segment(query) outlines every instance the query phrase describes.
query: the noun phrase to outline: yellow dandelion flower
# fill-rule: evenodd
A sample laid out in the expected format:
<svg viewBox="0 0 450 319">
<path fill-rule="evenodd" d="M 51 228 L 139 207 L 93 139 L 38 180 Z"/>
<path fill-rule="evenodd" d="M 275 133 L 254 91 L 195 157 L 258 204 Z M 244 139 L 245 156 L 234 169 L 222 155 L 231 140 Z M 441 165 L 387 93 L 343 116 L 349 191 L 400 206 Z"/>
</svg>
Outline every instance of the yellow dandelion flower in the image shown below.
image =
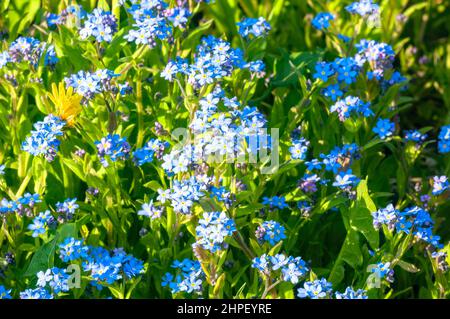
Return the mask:
<svg viewBox="0 0 450 319">
<path fill-rule="evenodd" d="M 73 88 L 69 87 L 66 91 L 63 82 L 60 82 L 58 86 L 54 83 L 52 85 L 52 93 L 48 95 L 50 99 L 53 103 L 56 109 L 56 115 L 67 122 L 67 125 L 73 125 L 75 119 L 77 115 L 81 112 L 82 108 L 80 104 L 82 97 L 76 93 L 73 92 Z"/>
</svg>

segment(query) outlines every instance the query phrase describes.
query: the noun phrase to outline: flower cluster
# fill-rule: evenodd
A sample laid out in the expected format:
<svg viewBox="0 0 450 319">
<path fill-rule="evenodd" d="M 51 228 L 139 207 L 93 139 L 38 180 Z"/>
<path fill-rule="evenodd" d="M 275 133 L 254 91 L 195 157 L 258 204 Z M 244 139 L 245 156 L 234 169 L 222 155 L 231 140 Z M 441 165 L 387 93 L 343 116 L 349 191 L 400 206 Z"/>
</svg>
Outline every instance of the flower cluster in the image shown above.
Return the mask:
<svg viewBox="0 0 450 319">
<path fill-rule="evenodd" d="M 256 233 L 256 237 L 259 242 L 267 242 L 272 246 L 276 244 L 280 241 L 286 238 L 285 232 L 285 228 L 279 223 L 273 220 L 265 221 L 257 228 Z"/>
<path fill-rule="evenodd" d="M 371 79 L 373 78 L 379 80 L 383 79 L 386 74 L 386 71 L 392 69 L 395 57 L 395 53 L 391 46 L 387 44 L 378 42 L 373 40 L 368 41 L 366 40 L 361 40 L 359 44 L 356 45 L 358 52 L 355 57 L 357 62 L 361 67 L 364 63 L 368 63 L 371 69 L 367 74 L 368 78 Z"/>
<path fill-rule="evenodd" d="M 313 27 L 319 30 L 322 30 L 327 29 L 330 25 L 330 21 L 334 20 L 334 16 L 330 13 L 326 12 L 321 12 L 317 14 L 311 22 Z"/>
<path fill-rule="evenodd" d="M 121 249 L 116 249 L 112 252 L 101 247 L 85 246 L 81 240 L 77 240 L 73 238 L 67 238 L 63 243 L 59 245 L 61 259 L 65 262 L 76 260 L 81 260 L 84 272 L 85 270 L 93 280 L 90 284 L 100 289 L 105 284 L 110 285 L 119 280 L 124 279 L 130 279 L 135 277 L 144 272 L 144 266 L 142 261 L 132 256 L 127 254 Z"/>
<path fill-rule="evenodd" d="M 57 153 L 60 142 L 57 137 L 63 135 L 62 130 L 67 123 L 60 118 L 51 114 L 42 119 L 44 120 L 40 121 L 34 124 L 34 129 L 31 133 L 22 144 L 22 149 L 27 152 L 34 156 L 38 156 L 43 155 L 49 161 L 53 161 Z"/>
<path fill-rule="evenodd" d="M 196 202 L 205 195 L 205 193 L 211 183 L 212 179 L 204 175 L 202 176 L 193 176 L 187 179 L 180 180 L 174 180 L 172 188 L 165 190 L 160 189 L 158 192 L 159 194 L 157 198 L 163 204 L 167 201 L 169 201 L 175 212 L 185 214 L 191 214 L 191 208 L 194 204 Z"/>
<path fill-rule="evenodd" d="M 152 162 L 154 157 L 161 160 L 165 149 L 169 147 L 169 143 L 165 142 L 155 139 L 150 139 L 142 148 L 136 149 L 133 153 L 133 160 L 138 166 L 142 166 L 143 164 Z"/>
<path fill-rule="evenodd" d="M 346 10 L 352 14 L 357 14 L 364 18 L 366 18 L 368 22 L 377 22 L 379 21 L 380 11 L 379 5 L 373 3 L 373 0 L 359 0 L 361 1 L 354 2 L 347 6 L 346 5 Z"/>
<path fill-rule="evenodd" d="M 330 298 L 332 293 L 332 284 L 327 281 L 327 280 L 323 278 L 319 280 L 309 281 L 304 283 L 303 287 L 298 289 L 298 294 L 296 295 L 300 298 L 321 299 Z"/>
<path fill-rule="evenodd" d="M 384 76 L 380 83 L 382 91 L 382 92 L 386 92 L 388 88 L 392 86 L 397 84 L 401 84 L 407 81 L 408 79 L 402 75 L 401 74 L 401 73 L 397 71 L 392 71 L 394 72 L 385 72 Z M 400 87 L 401 92 L 407 88 L 407 84 L 405 84 Z M 368 77 L 372 77 L 372 75 L 369 71 L 368 76 Z"/>
<path fill-rule="evenodd" d="M 416 143 L 416 145 L 422 145 L 426 140 L 428 136 L 427 134 L 424 134 L 417 130 L 409 130 L 405 132 L 404 136 L 404 140 L 407 142 L 411 141 L 412 142 Z"/>
<path fill-rule="evenodd" d="M 269 256 L 264 253 L 262 256 L 254 258 L 252 262 L 252 267 L 258 270 L 267 276 L 271 276 L 273 278 L 274 273 L 278 274 L 283 281 L 290 282 L 293 284 L 297 284 L 301 278 L 305 276 L 309 270 L 305 262 L 301 257 L 297 257 L 287 256 L 283 254 L 277 254 L 273 256 Z"/>
<path fill-rule="evenodd" d="M 20 299 L 52 299 L 55 297 L 45 289 L 43 288 L 36 288 L 34 289 L 26 289 L 25 291 L 21 292 L 20 293 Z"/>
<path fill-rule="evenodd" d="M 287 207 L 288 207 L 285 197 L 281 196 L 280 197 L 278 196 L 268 197 L 264 196 L 263 199 L 262 204 L 267 205 L 271 208 L 269 209 L 283 209 Z"/>
<path fill-rule="evenodd" d="M 193 63 L 189 64 L 188 60 L 179 57 L 169 62 L 161 74 L 161 76 L 167 80 L 172 82 L 179 73 L 188 76 L 188 82 L 196 88 L 200 88 L 224 77 L 231 75 L 234 69 L 250 68 L 251 66 L 255 67 L 255 65 L 250 63 L 246 63 L 243 58 L 243 52 L 239 49 L 233 49 L 228 42 L 213 36 L 208 36 L 203 38 L 201 44 L 197 47 L 197 51 Z M 257 62 L 258 67 L 253 71 L 258 74 L 264 71 L 264 64 L 261 62 Z"/>
<path fill-rule="evenodd" d="M 54 46 L 40 41 L 34 38 L 30 37 L 20 37 L 11 43 L 7 51 L 0 52 L 0 70 L 10 62 L 13 63 L 20 63 L 24 61 L 36 68 L 42 59 L 45 66 L 51 66 L 55 65 L 59 61 L 54 50 Z"/>
<path fill-rule="evenodd" d="M 83 241 L 82 240 L 78 240 L 74 238 L 67 238 L 59 245 L 60 251 L 60 259 L 65 262 L 69 262 L 75 260 L 87 257 L 88 249 L 87 247 L 83 245 Z"/>
<path fill-rule="evenodd" d="M 110 285 L 122 279 L 130 279 L 135 277 L 144 272 L 144 266 L 142 261 L 132 256 L 127 254 L 121 249 L 115 249 L 112 253 L 102 247 L 94 247 L 88 246 L 88 255 L 83 262 L 83 270 L 89 273 L 93 280 L 92 284 L 96 287 L 100 289 L 102 284 Z"/>
<path fill-rule="evenodd" d="M 362 299 L 410 294 L 448 296 L 441 273 L 448 270 L 448 248 L 441 221 L 449 195 L 448 168 L 440 172 L 447 159 L 428 148 L 437 132 L 431 127 L 401 131 L 401 125 L 410 126 L 408 106 L 428 92 L 407 90 L 407 80 L 396 68 L 416 76 L 410 86 L 430 88 L 429 70 L 422 52 L 408 43 L 400 30 L 420 12 L 435 12 L 435 4 L 417 8 L 412 18 L 410 6 L 392 5 L 392 14 L 382 18 L 393 34 L 382 34 L 383 42 L 364 37 L 381 33 L 370 29 L 372 23 L 380 23 L 380 6 L 373 0 L 352 0 L 333 13 L 339 1 L 309 1 L 307 6 L 268 2 L 269 14 L 259 17 L 245 5 L 204 6 L 212 0 L 120 0 L 89 7 L 89 14 L 80 5 L 58 6 L 58 13 L 31 12 L 33 22 L 13 25 L 7 20 L 0 38 L 10 38 L 0 53 L 0 115 L 0 191 L 8 197 L 0 200 L 0 299 L 19 297 L 24 299 L 165 297 L 184 298 L 225 297 L 247 298 L 286 297 L 318 299 Z M 428 287 L 408 291 L 411 281 L 406 272 L 393 281 L 396 266 L 415 272 L 406 257 L 424 270 L 413 275 Z M 450 124 L 438 131 L 438 153 L 450 153 Z M 309 24 L 302 33 L 291 29 L 295 16 Z M 368 292 L 362 287 L 372 288 L 365 279 L 382 279 L 383 285 Z M 437 117 L 428 111 L 412 122 L 427 123 Z M 21 13 L 7 3 L 4 9 L 13 16 Z M 384 202 L 391 193 L 398 206 Z M 57 64 L 57 53 L 62 54 L 66 65 Z M 81 273 L 78 279 L 70 275 L 75 266 Z M 449 120 L 441 109 L 439 124 Z M 71 291 L 74 278 L 81 288 Z M 430 46 L 427 57 L 438 56 Z M 34 270 L 35 277 L 21 276 Z M 424 20 L 422 31 L 430 29 Z M 25 193 L 31 189 L 43 195 Z M 399 48 L 400 60 L 393 48 Z M 308 245 L 304 238 L 318 245 Z"/>
<path fill-rule="evenodd" d="M 335 292 L 335 298 L 338 299 L 368 299 L 368 297 L 365 290 L 361 289 L 356 290 L 356 291 L 351 287 L 347 287 L 345 291 L 343 293 L 337 292 Z"/>
<path fill-rule="evenodd" d="M 46 17 L 47 23 L 50 28 L 52 28 L 58 25 L 62 25 L 66 23 L 69 19 L 74 17 L 78 19 L 83 19 L 85 18 L 87 14 L 85 10 L 79 5 L 71 5 L 61 11 L 60 14 L 51 13 L 47 13 Z"/>
<path fill-rule="evenodd" d="M 356 51 L 354 56 L 339 57 L 330 62 L 320 61 L 316 63 L 313 78 L 318 79 L 325 83 L 331 82 L 326 87 L 321 90 L 322 94 L 333 101 L 338 101 L 330 107 L 330 112 L 338 114 L 340 121 L 344 121 L 354 114 L 362 115 L 364 117 L 369 117 L 375 115 L 371 108 L 371 101 L 365 102 L 360 98 L 356 96 L 350 95 L 343 97 L 346 92 L 350 90 L 359 77 L 361 77 L 365 74 L 367 79 L 377 81 L 383 93 L 391 86 L 407 80 L 397 71 L 393 70 L 393 64 L 395 57 L 395 53 L 390 45 L 371 40 L 362 39 L 355 45 Z M 365 16 L 374 17 L 378 11 L 378 6 L 369 1 L 364 1 L 356 2 L 347 7 L 348 11 Z M 322 13 L 317 16 L 313 21 L 313 26 L 319 29 L 323 29 L 329 27 L 330 14 Z M 390 129 L 386 132 L 391 132 L 392 128 L 386 126 L 389 123 L 380 122 L 374 131 Z M 382 139 L 393 134 L 386 134 L 379 134 Z M 346 42 L 345 36 L 340 35 L 338 36 Z"/>
<path fill-rule="evenodd" d="M 194 293 L 192 292 L 201 293 L 203 280 L 205 276 L 203 271 L 201 268 L 200 262 L 187 259 L 185 259 L 181 261 L 178 260 L 174 261 L 171 267 L 177 270 L 177 273 L 175 277 L 169 272 L 164 275 L 162 279 L 162 286 L 170 288 L 173 295 L 179 292 Z"/>
<path fill-rule="evenodd" d="M 94 96 L 100 93 L 107 92 L 117 93 L 121 91 L 119 87 L 112 80 L 119 75 L 108 69 L 99 69 L 96 71 L 91 73 L 91 72 L 80 71 L 77 73 L 65 78 L 64 80 L 67 87 L 73 87 L 75 92 L 83 97 L 83 102 L 85 103 L 90 100 L 94 98 Z"/>
<path fill-rule="evenodd" d="M 242 20 L 243 21 L 237 23 L 238 29 L 239 34 L 244 38 L 249 38 L 252 34 L 254 37 L 258 37 L 265 36 L 271 29 L 270 25 L 264 18 L 261 17 L 257 18 L 246 18 Z"/>
<path fill-rule="evenodd" d="M 62 214 L 63 216 L 61 220 L 71 220 L 79 207 L 80 206 L 76 203 L 77 199 L 78 198 L 69 198 L 64 201 L 65 202 L 60 202 L 56 203 L 56 210 L 57 212 Z"/>
<path fill-rule="evenodd" d="M 129 11 L 135 21 L 133 27 L 125 37 L 130 42 L 134 42 L 137 44 L 143 44 L 152 47 L 156 47 L 156 40 L 170 40 L 173 35 L 173 28 L 185 29 L 191 13 L 187 8 L 180 6 L 169 8 L 167 3 L 163 1 L 142 1 L 139 3 L 133 4 L 128 11 Z"/>
<path fill-rule="evenodd" d="M 393 205 L 389 204 L 386 208 L 382 208 L 375 212 L 372 212 L 373 220 L 373 224 L 376 229 L 379 229 L 382 225 L 386 225 L 391 232 L 394 228 L 399 232 L 403 232 L 407 234 L 412 233 L 417 240 L 421 240 L 437 248 L 441 248 L 440 237 L 433 234 L 434 222 L 429 213 L 429 212 L 417 206 L 411 207 L 401 211 L 394 209 Z"/>
<path fill-rule="evenodd" d="M 359 147 L 355 144 L 346 144 L 341 147 L 336 147 L 328 154 L 321 153 L 319 156 L 322 160 L 315 158 L 305 162 L 307 172 L 298 183 L 299 188 L 305 193 L 315 193 L 318 189 L 318 182 L 322 185 L 326 185 L 331 181 L 324 176 L 326 171 L 331 171 L 336 175 L 332 185 L 342 190 L 348 194 L 351 199 L 354 195 L 354 191 L 351 189 L 359 183 L 359 178 L 353 174 L 351 169 L 349 169 L 353 160 L 359 158 Z M 305 202 L 301 202 L 299 208 L 307 214 L 310 209 L 310 205 Z M 322 171 L 323 167 L 325 172 Z"/>
<path fill-rule="evenodd" d="M 162 214 L 164 210 L 164 207 L 158 207 L 153 204 L 153 200 L 152 200 L 148 203 L 144 203 L 141 208 L 142 209 L 138 211 L 138 215 L 143 216 L 150 217 L 148 218 L 155 219 L 161 217 Z"/>
<path fill-rule="evenodd" d="M 126 253 L 121 249 L 116 249 L 112 252 L 100 247 L 84 246 L 83 241 L 68 237 L 64 242 L 59 245 L 60 253 L 60 258 L 65 262 L 80 260 L 84 271 L 92 278 L 91 285 L 101 290 L 104 285 L 111 285 L 122 279 L 131 279 L 143 273 L 144 269 L 143 262 Z M 52 299 L 58 294 L 67 292 L 71 289 L 69 281 L 70 277 L 65 268 L 54 267 L 37 273 L 37 288 L 33 289 L 27 289 L 19 294 L 21 299 Z M 12 290 L 7 290 L 2 286 L 0 286 L 0 299 L 5 298 L 11 298 L 10 294 Z"/>
<path fill-rule="evenodd" d="M 393 282 L 394 280 L 394 271 L 391 267 L 391 263 L 389 262 L 383 263 L 381 262 L 377 264 L 376 263 L 375 267 L 371 268 L 371 273 L 374 273 L 379 279 L 383 279 L 384 278 L 389 282 Z"/>
<path fill-rule="evenodd" d="M 14 213 L 18 213 L 20 215 L 32 216 L 32 210 L 36 203 L 42 202 L 39 194 L 34 194 L 26 193 L 25 195 L 16 200 L 12 200 L 2 199 L 0 203 L 0 214 Z"/>
<path fill-rule="evenodd" d="M 333 298 L 333 291 L 332 284 L 324 278 L 304 282 L 303 287 L 299 288 L 296 295 L 300 298 L 317 299 L 329 299 Z M 356 292 L 352 287 L 346 287 L 344 294 L 337 291 L 334 293 L 335 299 L 367 299 L 366 291 L 362 289 L 358 289 Z"/>
<path fill-rule="evenodd" d="M 37 286 L 44 289 L 50 287 L 51 291 L 55 294 L 57 294 L 61 292 L 65 292 L 69 291 L 69 285 L 68 280 L 70 276 L 67 273 L 65 269 L 61 269 L 54 266 L 53 268 L 38 272 L 37 275 L 38 280 L 37 282 Z"/>
<path fill-rule="evenodd" d="M 318 189 L 318 182 L 322 185 L 326 185 L 331 181 L 324 176 L 325 172 L 321 171 L 323 168 L 327 171 L 331 171 L 336 175 L 332 185 L 348 193 L 349 197 L 353 197 L 355 192 L 351 190 L 359 183 L 360 179 L 352 173 L 352 169 L 349 169 L 354 159 L 358 159 L 360 157 L 359 148 L 356 144 L 346 144 L 341 147 L 336 147 L 328 154 L 321 153 L 319 156 L 322 160 L 316 158 L 305 162 L 307 172 L 298 183 L 299 188 L 305 193 L 315 193 Z M 310 210 L 310 205 L 306 202 L 299 202 L 299 208 L 307 214 Z"/>
<path fill-rule="evenodd" d="M 441 194 L 448 190 L 450 187 L 450 185 L 447 177 L 445 176 L 434 176 L 432 182 L 432 195 L 434 195 L 436 196 Z"/>
<path fill-rule="evenodd" d="M 348 96 L 343 99 L 338 101 L 330 108 L 330 112 L 335 112 L 338 114 L 340 121 L 343 121 L 350 117 L 352 113 L 360 114 L 366 117 L 373 116 L 374 114 L 370 107 L 370 102 L 364 103 L 360 98 L 352 96 Z"/>
<path fill-rule="evenodd" d="M 355 82 L 357 77 L 360 70 L 360 66 L 356 63 L 358 62 L 353 58 L 350 57 L 346 58 L 338 58 L 334 61 L 330 63 L 326 62 L 318 62 L 315 66 L 315 71 L 317 71 L 313 74 L 313 78 L 323 80 L 321 81 L 326 82 L 332 77 L 336 77 L 337 81 L 345 85 L 349 85 Z"/>
<path fill-rule="evenodd" d="M 130 146 L 126 140 L 126 138 L 122 138 L 117 134 L 113 135 L 109 134 L 100 140 L 95 142 L 96 148 L 97 146 L 98 156 L 103 166 L 109 166 L 108 158 L 113 162 L 124 160 L 129 157 L 130 150 Z"/>
<path fill-rule="evenodd" d="M 209 189 L 211 198 L 215 198 L 220 202 L 221 202 L 225 203 L 226 207 L 228 207 L 232 204 L 233 200 L 231 192 L 225 187 L 223 186 L 219 187 L 211 186 Z"/>
<path fill-rule="evenodd" d="M 382 225 L 386 225 L 387 226 L 389 230 L 393 230 L 395 227 L 399 213 L 399 211 L 395 209 L 393 205 L 389 203 L 389 205 L 376 211 L 377 212 L 372 212 L 373 221 L 373 225 L 375 229 L 380 229 Z"/>
<path fill-rule="evenodd" d="M 316 174 L 305 174 L 299 182 L 299 188 L 305 193 L 313 193 L 317 191 L 317 183 L 320 182 L 321 178 Z"/>
<path fill-rule="evenodd" d="M 115 16 L 109 12 L 103 11 L 102 9 L 96 8 L 91 13 L 87 15 L 83 25 L 79 31 L 80 35 L 82 39 L 87 39 L 93 36 L 97 42 L 111 42 L 113 36 L 117 31 L 117 22 Z"/>
<path fill-rule="evenodd" d="M 227 237 L 232 236 L 233 232 L 236 230 L 236 226 L 234 220 L 227 217 L 225 212 L 205 212 L 202 217 L 199 221 L 199 224 L 196 228 L 196 234 L 197 240 L 194 245 L 199 245 L 205 249 L 210 251 L 214 253 L 215 252 L 224 248 L 225 240 Z"/>
<path fill-rule="evenodd" d="M 28 224 L 28 229 L 32 231 L 32 237 L 37 237 L 45 233 L 49 224 L 53 219 L 53 218 L 49 210 L 47 210 L 47 211 L 39 213 L 39 215 L 33 219 L 33 223 L 29 225 Z"/>
<path fill-rule="evenodd" d="M 267 119 L 256 108 L 247 106 L 239 110 L 240 104 L 236 97 L 228 98 L 219 86 L 199 101 L 201 109 L 197 110 L 189 128 L 195 136 L 181 148 L 174 149 L 168 154 L 164 155 L 162 167 L 170 174 L 175 174 L 181 172 L 186 172 L 207 160 L 219 162 L 225 159 L 229 164 L 247 156 L 255 156 L 271 149 L 271 137 L 266 132 Z M 219 112 L 221 107 L 226 108 L 228 112 Z"/>
<path fill-rule="evenodd" d="M 341 147 L 336 146 L 336 147 L 332 149 L 330 153 L 326 154 L 322 153 L 318 156 L 322 159 L 321 163 L 317 158 L 314 165 L 310 164 L 310 168 L 315 169 L 321 169 L 322 165 L 323 165 L 326 171 L 331 171 L 336 174 L 338 171 L 343 170 L 347 167 L 351 165 L 353 159 L 359 158 L 359 147 L 355 144 L 346 144 Z M 313 159 L 311 162 L 315 161 Z"/>
</svg>

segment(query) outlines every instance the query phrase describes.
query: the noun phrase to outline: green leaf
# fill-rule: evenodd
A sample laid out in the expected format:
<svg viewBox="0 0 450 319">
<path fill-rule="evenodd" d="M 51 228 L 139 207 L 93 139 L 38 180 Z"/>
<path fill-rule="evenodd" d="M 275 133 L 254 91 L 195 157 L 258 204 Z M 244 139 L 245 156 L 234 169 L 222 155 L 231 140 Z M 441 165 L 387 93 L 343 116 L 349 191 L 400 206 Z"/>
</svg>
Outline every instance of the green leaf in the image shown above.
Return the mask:
<svg viewBox="0 0 450 319">
<path fill-rule="evenodd" d="M 375 146 L 379 144 L 385 143 L 384 142 L 384 140 L 377 138 L 374 139 L 370 141 L 365 145 L 361 148 L 361 152 L 366 151 Z"/>
<path fill-rule="evenodd" d="M 242 276 L 245 272 L 248 269 L 249 265 L 245 265 L 245 266 L 240 267 L 240 269 L 234 277 L 231 282 L 231 287 L 235 287 L 239 281 L 242 277 Z"/>
<path fill-rule="evenodd" d="M 361 253 L 358 233 L 351 229 L 348 232 L 340 251 L 339 255 L 334 264 L 329 277 L 328 280 L 335 286 L 341 282 L 344 278 L 345 274 L 344 262 L 351 266 L 352 268 L 356 268 L 362 265 L 363 261 L 362 253 Z"/>
<path fill-rule="evenodd" d="M 427 7 L 429 2 L 428 1 L 424 1 L 419 3 L 410 5 L 404 12 L 403 14 L 408 17 L 410 17 L 415 12 L 423 9 Z"/>
<path fill-rule="evenodd" d="M 213 292 L 214 296 L 218 296 L 217 295 L 221 296 L 223 292 L 223 289 L 222 289 L 225 283 L 226 274 L 224 273 L 222 273 L 217 280 L 214 287 Z"/>
<path fill-rule="evenodd" d="M 124 296 L 122 292 L 118 289 L 114 287 L 110 286 L 108 286 L 108 288 L 111 292 L 114 297 L 118 299 L 124 299 Z"/>
<path fill-rule="evenodd" d="M 369 194 L 367 184 L 367 180 L 362 180 L 357 187 L 357 198 L 355 203 L 349 210 L 349 216 L 350 228 L 348 228 L 346 237 L 336 260 L 334 264 L 329 277 L 329 281 L 336 285 L 340 283 L 345 278 L 345 271 L 344 262 L 355 269 L 363 264 L 363 258 L 360 246 L 360 240 L 358 232 L 362 233 L 374 250 L 379 244 L 379 233 L 373 228 L 371 212 L 375 211 L 376 207 Z"/>
<path fill-rule="evenodd" d="M 350 225 L 353 229 L 362 233 L 369 243 L 373 250 L 374 249 L 378 248 L 379 242 L 379 236 L 378 232 L 374 229 L 373 224 L 373 219 L 370 211 L 366 207 L 362 207 L 357 204 L 355 208 L 350 209 Z"/>
<path fill-rule="evenodd" d="M 235 298 L 242 299 L 244 299 L 243 291 L 247 283 L 245 281 L 244 283 L 239 289 L 235 296 Z"/>
<path fill-rule="evenodd" d="M 130 299 L 132 294 L 132 293 L 137 286 L 140 282 L 142 278 L 140 277 L 139 277 L 135 279 L 133 283 L 128 290 L 126 294 L 126 299 Z"/>
<path fill-rule="evenodd" d="M 273 3 L 272 9 L 269 15 L 269 16 L 268 20 L 271 25 L 276 25 L 277 22 L 280 15 L 282 11 L 284 6 L 285 0 L 275 0 Z"/>
<path fill-rule="evenodd" d="M 249 239 L 249 240 L 251 248 L 252 248 L 256 255 L 260 256 L 261 255 L 265 252 L 264 251 L 257 241 L 252 238 Z M 238 247 L 240 247 L 239 245 Z"/>
<path fill-rule="evenodd" d="M 281 59 L 276 60 L 275 65 L 275 76 L 272 82 L 272 85 L 282 87 L 284 87 L 296 84 L 300 77 L 304 77 L 306 75 L 306 71 L 314 68 L 314 66 L 323 54 L 314 53 L 310 52 L 294 52 L 289 55 L 287 51 L 285 51 Z"/>
<path fill-rule="evenodd" d="M 124 39 L 124 35 L 128 33 L 131 28 L 127 27 L 123 28 L 121 28 L 119 32 L 117 32 L 112 40 L 107 47 L 104 54 L 104 57 L 112 59 L 113 57 L 118 55 L 122 48 L 128 44 L 128 42 Z"/>
<path fill-rule="evenodd" d="M 192 31 L 183 42 L 182 45 L 182 49 L 185 50 L 194 49 L 199 43 L 202 36 L 207 33 L 207 32 L 210 28 L 214 20 L 212 19 L 208 21 L 203 23 Z"/>
<path fill-rule="evenodd" d="M 148 182 L 143 185 L 144 187 L 149 188 L 155 191 L 159 190 L 157 189 L 162 189 L 162 187 L 157 181 L 153 180 Z"/>
<path fill-rule="evenodd" d="M 416 273 L 420 271 L 421 270 L 414 265 L 410 263 L 401 260 L 397 262 L 400 267 L 408 272 L 412 273 Z"/>
<path fill-rule="evenodd" d="M 336 194 L 333 194 L 321 199 L 319 203 L 314 210 L 315 211 L 311 214 L 320 214 L 324 213 L 334 207 L 336 207 L 348 201 L 348 199 L 344 197 L 336 197 Z"/>
<path fill-rule="evenodd" d="M 79 178 L 83 181 L 86 181 L 86 174 L 84 173 L 81 165 L 77 163 L 73 160 L 61 157 L 61 159 L 65 166 L 66 166 Z"/>
<path fill-rule="evenodd" d="M 57 237 L 57 244 L 59 244 L 63 242 L 66 238 L 77 238 L 78 236 L 78 232 L 77 225 L 74 223 L 67 223 L 69 224 L 64 224 L 61 226 L 59 228 L 57 232 L 58 236 Z"/>
<path fill-rule="evenodd" d="M 373 226 L 373 218 L 371 213 L 376 211 L 376 207 L 374 203 L 369 194 L 367 184 L 367 180 L 361 180 L 357 187 L 357 197 L 355 205 L 350 209 L 350 225 L 353 229 L 362 233 L 369 243 L 373 250 L 379 247 L 379 235 Z"/>
<path fill-rule="evenodd" d="M 372 212 L 376 211 L 377 210 L 376 206 L 371 198 L 369 194 L 367 183 L 367 180 L 361 180 L 357 187 L 357 202 L 359 203 L 363 202 L 364 205 Z"/>
<path fill-rule="evenodd" d="M 20 251 L 25 251 L 32 252 L 36 251 L 36 246 L 32 244 L 30 244 L 24 243 L 17 247 L 17 250 Z"/>
<path fill-rule="evenodd" d="M 276 244 L 276 245 L 271 248 L 268 254 L 269 256 L 273 256 L 277 254 L 280 250 L 283 243 L 283 241 L 281 241 Z"/>
<path fill-rule="evenodd" d="M 21 0 L 12 0 L 8 11 L 7 18 L 7 23 L 9 27 L 9 36 L 13 39 L 33 22 L 37 14 L 42 6 L 40 0 L 27 1 Z"/>
<path fill-rule="evenodd" d="M 259 210 L 265 206 L 261 204 L 251 204 L 253 205 L 248 205 L 238 206 L 236 209 L 236 217 L 240 217 L 248 215 Z"/>
<path fill-rule="evenodd" d="M 398 193 L 400 198 L 403 198 L 405 194 L 407 181 L 408 177 L 406 176 L 405 171 L 402 165 L 400 164 L 399 163 L 396 173 L 397 181 L 397 185 Z"/>
<path fill-rule="evenodd" d="M 345 120 L 343 124 L 346 129 L 353 134 L 356 134 L 358 131 L 361 125 L 361 122 L 356 121 L 350 118 L 346 120 Z"/>
<path fill-rule="evenodd" d="M 25 276 L 35 276 L 38 272 L 47 270 L 53 266 L 54 257 L 56 246 L 57 240 L 57 236 L 53 240 L 45 244 L 39 248 L 33 256 L 31 261 L 24 275 Z"/>
</svg>

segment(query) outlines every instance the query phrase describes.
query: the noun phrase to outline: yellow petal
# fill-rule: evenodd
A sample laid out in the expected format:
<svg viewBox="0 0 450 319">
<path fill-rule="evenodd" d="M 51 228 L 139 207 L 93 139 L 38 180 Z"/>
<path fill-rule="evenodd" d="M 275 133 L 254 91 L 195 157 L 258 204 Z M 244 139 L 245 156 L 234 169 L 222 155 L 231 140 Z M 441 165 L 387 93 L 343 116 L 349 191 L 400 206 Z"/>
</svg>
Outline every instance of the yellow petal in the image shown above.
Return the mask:
<svg viewBox="0 0 450 319">
<path fill-rule="evenodd" d="M 52 85 L 52 94 L 48 94 L 55 107 L 57 115 L 67 122 L 68 125 L 72 125 L 74 121 L 76 116 L 81 112 L 81 107 L 80 102 L 82 98 L 81 96 L 73 92 L 73 88 L 71 86 L 66 90 L 63 82 L 60 82 L 58 86 L 54 83 Z"/>
</svg>

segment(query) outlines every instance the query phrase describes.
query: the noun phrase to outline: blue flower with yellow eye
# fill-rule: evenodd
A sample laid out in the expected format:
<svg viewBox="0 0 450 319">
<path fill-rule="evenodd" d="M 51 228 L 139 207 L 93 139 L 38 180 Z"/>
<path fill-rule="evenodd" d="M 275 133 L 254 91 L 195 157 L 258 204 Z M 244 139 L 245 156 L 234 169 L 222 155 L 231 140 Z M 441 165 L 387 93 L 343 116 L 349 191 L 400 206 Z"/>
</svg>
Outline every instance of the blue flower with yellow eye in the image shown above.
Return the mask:
<svg viewBox="0 0 450 319">
<path fill-rule="evenodd" d="M 333 76 L 335 72 L 334 71 L 328 63 L 324 62 L 318 62 L 315 67 L 315 69 L 316 73 L 312 76 L 316 79 L 320 79 L 325 82 L 327 82 L 329 78 L 329 77 Z"/>
<path fill-rule="evenodd" d="M 0 285 L 0 299 L 12 299 L 11 294 L 10 296 L 11 290 L 8 290 L 2 285 Z"/>
<path fill-rule="evenodd" d="M 343 95 L 343 91 L 341 91 L 339 86 L 338 84 L 334 84 L 327 87 L 323 90 L 323 95 L 329 98 L 334 101 L 336 101 L 337 98 L 342 96 Z"/>
<path fill-rule="evenodd" d="M 280 241 L 286 238 L 285 232 L 285 228 L 279 223 L 273 220 L 269 220 L 271 221 L 265 221 L 257 228 L 256 232 L 256 236 L 259 241 L 263 241 L 267 242 L 271 245 L 273 246 L 274 245 Z"/>
<path fill-rule="evenodd" d="M 377 122 L 375 127 L 373 128 L 373 132 L 377 134 L 381 139 L 385 139 L 388 137 L 392 136 L 395 130 L 395 124 L 388 119 L 384 119 L 380 118 Z"/>
<path fill-rule="evenodd" d="M 312 21 L 312 23 L 313 27 L 319 30 L 323 30 L 328 28 L 330 25 L 330 21 L 334 20 L 334 16 L 330 13 L 326 12 L 321 12 L 316 15 Z"/>
</svg>

